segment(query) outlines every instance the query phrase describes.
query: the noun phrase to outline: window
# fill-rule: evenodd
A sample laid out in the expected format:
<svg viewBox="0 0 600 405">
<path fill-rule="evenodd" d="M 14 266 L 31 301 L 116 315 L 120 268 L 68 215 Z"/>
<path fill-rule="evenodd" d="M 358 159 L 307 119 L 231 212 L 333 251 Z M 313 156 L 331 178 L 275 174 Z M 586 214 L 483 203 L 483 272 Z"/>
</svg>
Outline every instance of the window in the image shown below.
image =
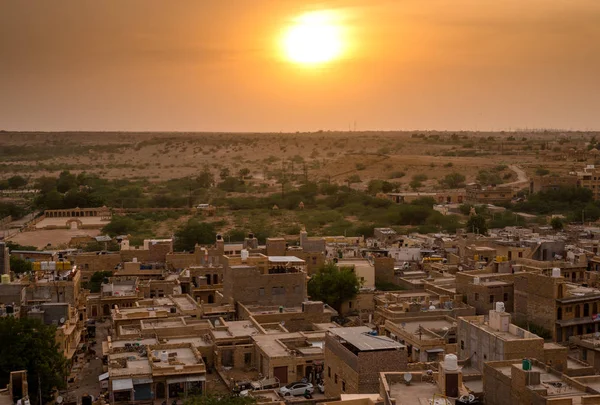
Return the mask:
<svg viewBox="0 0 600 405">
<path fill-rule="evenodd" d="M 247 365 L 251 365 L 252 359 L 252 354 L 250 353 L 245 353 L 244 356 L 244 364 Z"/>
<path fill-rule="evenodd" d="M 494 303 L 494 295 L 490 295 L 489 298 L 489 303 Z"/>
<path fill-rule="evenodd" d="M 328 367 L 328 377 L 331 378 L 331 367 Z"/>
<path fill-rule="evenodd" d="M 338 382 L 338 376 L 339 375 L 335 374 L 334 379 L 335 384 L 339 383 Z"/>
<path fill-rule="evenodd" d="M 475 301 L 478 301 L 479 299 L 479 293 L 475 293 L 474 297 Z"/>
<path fill-rule="evenodd" d="M 265 289 L 263 288 L 259 288 L 259 294 L 260 296 L 264 296 L 265 292 Z"/>
<path fill-rule="evenodd" d="M 312 264 L 315 265 L 317 264 L 317 258 L 318 257 L 314 256 L 312 258 Z"/>
<path fill-rule="evenodd" d="M 465 346 L 464 344 L 464 340 L 461 340 L 460 343 L 461 350 L 464 350 Z"/>
<path fill-rule="evenodd" d="M 281 295 L 285 294 L 285 288 L 283 287 L 272 287 L 272 295 Z"/>
<path fill-rule="evenodd" d="M 351 310 L 352 307 L 352 300 L 351 302 L 350 300 L 348 305 Z"/>
<path fill-rule="evenodd" d="M 345 392 L 346 388 L 346 384 L 345 381 L 342 381 L 342 392 Z"/>
<path fill-rule="evenodd" d="M 585 361 L 587 360 L 587 350 L 583 348 L 581 350 L 581 359 Z"/>
<path fill-rule="evenodd" d="M 518 252 L 518 257 L 521 258 L 523 257 L 523 252 Z"/>
<path fill-rule="evenodd" d="M 509 297 L 508 298 L 508 293 L 504 293 L 503 296 L 503 298 L 504 302 L 508 301 Z"/>
</svg>

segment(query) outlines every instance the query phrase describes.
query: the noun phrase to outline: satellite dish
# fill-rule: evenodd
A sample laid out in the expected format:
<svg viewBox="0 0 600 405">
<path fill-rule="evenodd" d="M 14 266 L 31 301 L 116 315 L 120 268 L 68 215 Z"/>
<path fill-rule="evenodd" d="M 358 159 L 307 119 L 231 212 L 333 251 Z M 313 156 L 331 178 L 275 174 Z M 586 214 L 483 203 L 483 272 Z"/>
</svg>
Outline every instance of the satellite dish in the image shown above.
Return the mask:
<svg viewBox="0 0 600 405">
<path fill-rule="evenodd" d="M 65 318 L 63 317 L 61 317 L 59 322 L 61 323 L 59 324 L 64 324 L 65 322 Z"/>
<path fill-rule="evenodd" d="M 463 266 L 459 265 L 458 267 L 458 271 L 463 271 Z"/>
<path fill-rule="evenodd" d="M 404 373 L 403 377 L 405 382 L 407 383 L 407 384 L 411 382 L 412 378 L 412 374 L 410 373 Z"/>
<path fill-rule="evenodd" d="M 61 404 L 63 402 L 63 398 L 62 396 L 58 396 L 56 399 L 56 403 Z"/>
<path fill-rule="evenodd" d="M 281 321 L 280 324 L 282 326 L 286 325 L 285 324 L 285 321 Z"/>
</svg>

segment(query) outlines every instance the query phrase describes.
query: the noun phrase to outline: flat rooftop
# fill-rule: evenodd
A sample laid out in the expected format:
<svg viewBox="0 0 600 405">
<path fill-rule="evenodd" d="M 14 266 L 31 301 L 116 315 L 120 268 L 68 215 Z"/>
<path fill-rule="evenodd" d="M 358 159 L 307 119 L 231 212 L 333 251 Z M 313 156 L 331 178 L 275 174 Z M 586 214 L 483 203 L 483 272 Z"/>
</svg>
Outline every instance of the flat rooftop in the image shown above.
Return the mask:
<svg viewBox="0 0 600 405">
<path fill-rule="evenodd" d="M 227 329 L 223 329 L 213 330 L 211 332 L 216 339 L 228 339 L 242 337 L 247 337 L 257 335 L 261 333 L 254 325 L 251 321 L 247 320 L 242 321 L 231 321 L 227 322 Z"/>
<path fill-rule="evenodd" d="M 485 323 L 480 321 L 484 316 L 480 316 L 478 317 L 463 317 L 464 320 L 472 325 L 474 325 L 488 333 L 488 334 L 493 335 L 503 340 L 508 341 L 530 339 L 537 339 L 544 340 L 540 337 L 511 323 L 510 322 L 508 331 L 499 331 L 489 326 L 489 323 Z"/>
<path fill-rule="evenodd" d="M 591 395 L 575 387 L 562 380 L 561 374 L 555 374 L 546 370 L 546 368 L 542 368 L 534 364 L 532 366 L 532 370 L 540 373 L 540 385 L 531 385 L 530 388 L 535 389 L 544 389 L 548 391 L 546 397 L 559 397 L 564 396 L 566 397 L 586 395 Z M 508 366 L 493 367 L 508 377 L 512 377 L 511 373 L 512 365 L 506 365 Z M 522 368 L 522 363 L 513 363 L 517 367 Z"/>
<path fill-rule="evenodd" d="M 425 382 L 417 381 L 416 382 L 414 377 L 409 386 L 404 383 L 394 383 L 390 385 L 390 396 L 395 399 L 396 405 L 418 405 L 429 404 L 434 395 L 441 393 L 437 385 Z"/>
<path fill-rule="evenodd" d="M 175 296 L 177 297 L 172 297 L 173 302 L 180 308 L 183 310 L 188 311 L 192 311 L 198 308 L 198 305 L 188 297 L 184 296 Z"/>
<path fill-rule="evenodd" d="M 283 342 L 291 340 L 304 340 L 308 343 L 305 347 L 306 351 L 298 350 L 305 355 L 321 355 L 324 353 L 323 346 L 325 339 L 325 331 L 321 332 L 290 332 L 275 334 L 253 336 L 253 339 L 258 347 L 262 349 L 270 358 L 283 357 L 290 357 L 290 347 Z"/>
<path fill-rule="evenodd" d="M 329 332 L 352 345 L 360 351 L 372 351 L 404 348 L 405 346 L 385 336 L 378 336 L 370 335 L 372 329 L 365 327 L 350 327 L 346 328 L 335 328 L 329 329 Z"/>
<path fill-rule="evenodd" d="M 439 337 L 436 332 L 444 332 L 456 327 L 458 323 L 443 319 L 427 320 L 427 317 L 419 320 L 404 321 L 402 326 L 396 323 L 399 326 L 405 331 L 414 335 L 419 335 L 419 331 L 421 331 L 421 340 L 437 339 L 441 338 Z M 435 333 L 433 334 L 429 333 L 428 331 Z"/>
<path fill-rule="evenodd" d="M 197 358 L 191 348 L 187 347 L 182 348 L 170 348 L 159 350 L 154 350 L 153 353 L 155 357 L 160 358 L 160 352 L 163 350 L 167 351 L 170 355 L 174 354 L 176 355 L 169 358 L 183 365 L 193 365 L 200 364 L 203 362 Z M 154 367 L 161 368 L 166 367 L 170 367 L 173 365 L 168 362 L 164 362 L 161 361 L 153 363 Z"/>
</svg>

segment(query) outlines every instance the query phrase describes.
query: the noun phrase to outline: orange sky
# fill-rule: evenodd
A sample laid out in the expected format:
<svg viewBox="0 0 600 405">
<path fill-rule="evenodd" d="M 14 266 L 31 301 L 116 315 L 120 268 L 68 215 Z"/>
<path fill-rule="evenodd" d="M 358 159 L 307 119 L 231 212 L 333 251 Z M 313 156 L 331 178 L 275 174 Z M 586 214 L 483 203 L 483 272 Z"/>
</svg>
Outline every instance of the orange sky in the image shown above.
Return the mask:
<svg viewBox="0 0 600 405">
<path fill-rule="evenodd" d="M 215 1 L 203 0 L 51 0 L 0 0 L 0 129 L 17 130 L 274 131 L 346 130 L 356 120 L 358 130 L 431 129 L 504 130 L 522 128 L 600 129 L 600 0 L 591 0 L 245 0 Z M 341 60 L 315 68 L 300 67 L 282 59 L 278 40 L 292 19 L 305 11 L 332 10 L 342 16 L 350 49 Z"/>
</svg>

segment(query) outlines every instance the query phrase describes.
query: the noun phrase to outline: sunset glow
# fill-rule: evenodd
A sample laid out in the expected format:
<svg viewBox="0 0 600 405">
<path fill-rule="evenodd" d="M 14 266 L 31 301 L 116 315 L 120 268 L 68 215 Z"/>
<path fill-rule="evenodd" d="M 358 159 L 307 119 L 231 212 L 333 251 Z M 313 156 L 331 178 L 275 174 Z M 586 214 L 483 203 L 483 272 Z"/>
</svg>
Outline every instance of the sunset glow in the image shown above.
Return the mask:
<svg viewBox="0 0 600 405">
<path fill-rule="evenodd" d="M 334 14 L 327 12 L 313 12 L 304 14 L 297 18 L 292 26 L 288 28 L 284 36 L 283 45 L 287 59 L 293 62 L 301 64 L 312 65 L 324 63 L 331 61 L 337 58 L 342 54 L 343 46 L 342 30 L 336 21 Z"/>
</svg>

